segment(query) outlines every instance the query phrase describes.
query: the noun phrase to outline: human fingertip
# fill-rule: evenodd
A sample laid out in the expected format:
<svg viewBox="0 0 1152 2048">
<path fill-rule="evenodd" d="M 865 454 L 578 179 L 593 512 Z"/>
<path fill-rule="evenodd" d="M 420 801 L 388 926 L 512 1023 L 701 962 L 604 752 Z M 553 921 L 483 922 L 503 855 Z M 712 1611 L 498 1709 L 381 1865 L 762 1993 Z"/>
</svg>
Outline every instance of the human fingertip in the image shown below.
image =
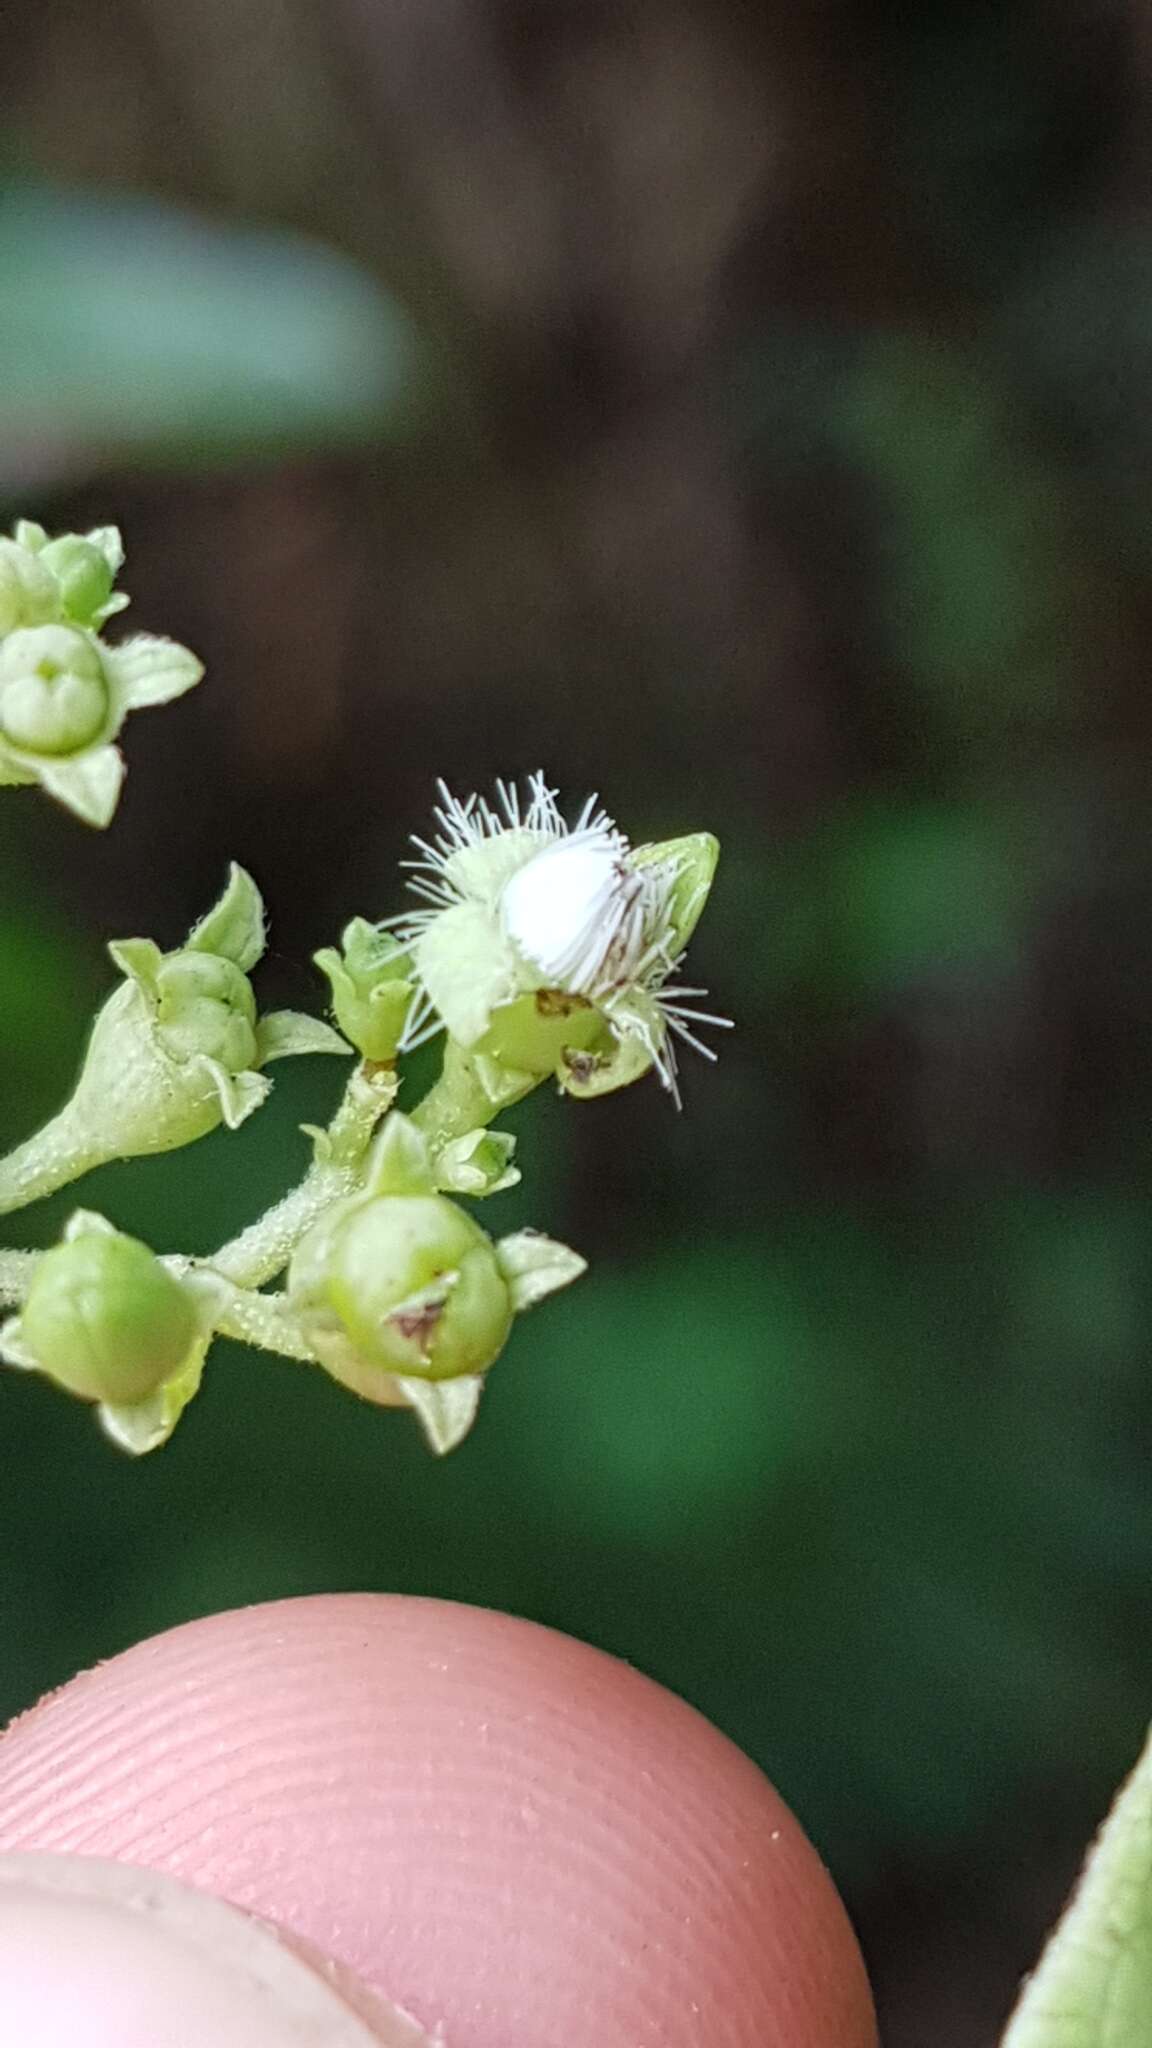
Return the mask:
<svg viewBox="0 0 1152 2048">
<path fill-rule="evenodd" d="M 333 1958 L 456 2048 L 630 2048 L 641 2040 L 693 2048 L 875 2048 L 875 2019 L 860 1953 L 830 1878 L 786 1806 L 749 1759 L 690 1707 L 627 1665 L 556 1632 L 494 1612 L 402 1596 L 340 1594 L 210 1616 L 140 1645 L 70 1683 L 0 1737 L 0 1847 L 107 1856 L 163 1871 L 230 1900 Z"/>
</svg>

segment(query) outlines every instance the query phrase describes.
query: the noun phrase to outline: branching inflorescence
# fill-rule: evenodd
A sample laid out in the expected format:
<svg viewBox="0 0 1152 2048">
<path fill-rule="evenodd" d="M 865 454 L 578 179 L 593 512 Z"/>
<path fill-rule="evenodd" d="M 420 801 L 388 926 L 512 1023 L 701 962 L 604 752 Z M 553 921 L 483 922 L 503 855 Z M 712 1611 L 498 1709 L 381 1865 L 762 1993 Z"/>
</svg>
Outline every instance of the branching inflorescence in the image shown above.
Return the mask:
<svg viewBox="0 0 1152 2048">
<path fill-rule="evenodd" d="M 219 901 L 174 951 L 134 938 L 108 948 L 122 978 L 97 1015 L 75 1091 L 54 1118 L 0 1163 L 0 1211 L 15 1210 L 72 1183 L 97 1164 L 179 1148 L 221 1125 L 234 1129 L 268 1098 L 270 1061 L 312 1051 L 355 1059 L 341 1105 L 326 1129 L 307 1128 L 314 1157 L 299 1186 L 207 1260 L 153 1252 L 92 1211 L 77 1210 L 56 1246 L 42 1253 L 0 1252 L 0 1300 L 15 1311 L 0 1328 L 0 1354 L 95 1404 L 108 1433 L 137 1453 L 163 1444 L 198 1387 L 211 1340 L 218 1332 L 320 1367 L 368 1401 L 414 1409 L 434 1450 L 450 1450 L 470 1429 L 484 1384 L 517 1315 L 585 1270 L 578 1253 L 531 1229 L 494 1241 L 456 1198 L 479 1199 L 517 1182 L 513 1136 L 490 1128 L 499 1114 L 548 1079 L 577 1100 L 608 1093 L 653 1072 L 678 1104 L 677 1045 L 715 1056 L 699 1032 L 728 1022 L 696 1006 L 702 992 L 676 977 L 709 891 L 719 849 L 708 833 L 635 848 L 592 797 L 569 826 L 542 772 L 498 785 L 494 801 L 440 789 L 431 838 L 416 840 L 408 884 L 419 905 L 378 923 L 357 917 L 315 961 L 328 981 L 334 1024 L 290 1011 L 259 1015 L 249 976 L 265 948 L 264 912 L 255 882 L 236 866 Z M 123 554 L 115 528 L 54 539 L 24 521 L 0 547 L 0 782 L 40 785 L 93 825 L 110 822 L 124 773 L 115 740 L 129 710 L 175 697 L 201 679 L 201 665 L 185 648 L 147 635 L 109 646 L 101 629 L 128 601 L 113 589 Z M 406 1112 L 396 1107 L 404 1053 L 439 1036 L 442 1068 L 427 1094 Z"/>
</svg>

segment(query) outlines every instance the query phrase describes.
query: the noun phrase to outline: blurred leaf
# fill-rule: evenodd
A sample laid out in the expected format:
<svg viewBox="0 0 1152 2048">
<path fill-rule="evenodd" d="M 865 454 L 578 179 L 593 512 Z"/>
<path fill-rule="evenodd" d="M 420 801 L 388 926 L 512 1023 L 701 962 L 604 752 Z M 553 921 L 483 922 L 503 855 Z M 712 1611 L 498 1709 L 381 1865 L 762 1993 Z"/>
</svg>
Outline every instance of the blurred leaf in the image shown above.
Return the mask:
<svg viewBox="0 0 1152 2048">
<path fill-rule="evenodd" d="M 0 318 L 0 487 L 7 489 L 97 455 L 217 460 L 358 438 L 392 425 L 408 393 L 413 354 L 411 331 L 397 306 L 349 258 L 296 234 L 224 223 L 145 196 L 61 189 L 31 183 L 10 185 L 0 193 L 0 262 L 5 282 Z"/>
</svg>

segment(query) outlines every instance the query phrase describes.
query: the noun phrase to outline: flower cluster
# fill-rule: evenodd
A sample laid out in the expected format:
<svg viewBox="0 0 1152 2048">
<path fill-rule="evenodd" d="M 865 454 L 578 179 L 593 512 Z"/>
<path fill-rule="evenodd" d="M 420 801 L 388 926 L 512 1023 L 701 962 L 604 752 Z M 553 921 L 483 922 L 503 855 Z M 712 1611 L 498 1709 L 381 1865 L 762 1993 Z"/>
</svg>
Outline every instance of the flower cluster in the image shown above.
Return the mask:
<svg viewBox="0 0 1152 2048">
<path fill-rule="evenodd" d="M 451 1450 L 472 1427 L 485 1383 L 520 1314 L 585 1270 L 579 1253 L 531 1228 L 494 1238 L 465 1206 L 518 1182 L 513 1135 L 491 1127 L 501 1111 L 550 1077 L 572 1098 L 597 1097 L 653 1072 L 678 1104 L 678 1046 L 716 1057 L 698 1032 L 729 1021 L 698 1006 L 703 991 L 680 980 L 681 962 L 712 885 L 718 846 L 708 833 L 635 847 L 593 797 L 569 825 L 543 773 L 532 775 L 525 792 L 501 782 L 494 802 L 441 789 L 432 837 L 416 839 L 410 880 L 421 907 L 377 923 L 354 917 L 336 947 L 316 954 L 339 1030 L 313 1016 L 259 1012 L 249 976 L 265 948 L 264 910 L 255 882 L 236 866 L 220 899 L 174 951 L 136 937 L 109 946 L 123 978 L 97 1016 L 74 1093 L 53 1120 L 0 1163 L 0 1213 L 51 1193 L 104 1162 L 169 1150 L 245 1120 L 268 1096 L 267 1063 L 288 1053 L 359 1053 L 342 1102 L 326 1130 L 309 1127 L 314 1159 L 298 1186 L 209 1259 L 157 1255 L 89 1210 L 77 1211 L 58 1245 L 43 1255 L 0 1254 L 0 1297 L 19 1310 L 0 1330 L 0 1355 L 93 1402 L 113 1440 L 136 1454 L 164 1443 L 199 1386 L 210 1342 L 221 1333 L 317 1366 L 368 1402 L 413 1411 L 434 1451 Z M 112 676 L 148 668 L 139 641 L 111 654 L 95 630 L 114 609 L 112 544 L 71 536 L 67 547 L 21 528 L 0 566 L 0 772 L 35 740 L 36 777 L 52 788 L 53 764 L 90 764 L 109 750 L 107 734 L 84 752 L 87 716 Z M 408 1114 L 395 1108 L 404 1053 L 442 1034 L 440 1075 Z"/>
<path fill-rule="evenodd" d="M 104 624 L 130 601 L 113 587 L 124 557 L 119 531 L 111 527 L 49 539 L 42 526 L 21 520 L 12 537 L 0 538 L 0 784 L 38 784 L 90 825 L 106 826 L 114 813 L 125 769 L 115 742 L 129 711 L 169 702 L 195 685 L 204 672 L 192 652 L 170 640 L 142 634 L 113 647 L 100 636 Z"/>
</svg>

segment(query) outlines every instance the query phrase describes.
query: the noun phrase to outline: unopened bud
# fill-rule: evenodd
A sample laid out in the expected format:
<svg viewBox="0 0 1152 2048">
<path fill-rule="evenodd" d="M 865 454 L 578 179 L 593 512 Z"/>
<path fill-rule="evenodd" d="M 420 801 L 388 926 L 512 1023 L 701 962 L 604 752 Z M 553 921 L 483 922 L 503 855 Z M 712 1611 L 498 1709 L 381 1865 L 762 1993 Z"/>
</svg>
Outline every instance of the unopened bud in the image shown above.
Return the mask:
<svg viewBox="0 0 1152 2048">
<path fill-rule="evenodd" d="M 333 1013 L 343 1034 L 369 1062 L 394 1062 L 413 993 L 406 956 L 393 938 L 365 920 L 355 918 L 342 934 L 342 953 L 327 947 L 313 957 L 331 985 Z"/>
<path fill-rule="evenodd" d="M 111 702 L 109 684 L 100 649 L 92 637 L 67 625 L 44 625 L 14 630 L 0 645 L 0 738 L 24 756 L 58 758 L 75 754 L 98 745 L 109 733 Z"/>
<path fill-rule="evenodd" d="M 156 971 L 156 1023 L 165 1051 L 180 1063 L 200 1054 L 217 1062 L 233 1076 L 258 1065 L 256 1000 L 248 977 L 231 960 L 204 952 L 184 951 L 166 957 Z"/>
<path fill-rule="evenodd" d="M 440 1379 L 482 1374 L 495 1362 L 508 1336 L 514 1313 L 511 1293 L 492 1241 L 462 1210 L 441 1195 L 354 1196 L 328 1214 L 299 1245 L 292 1264 L 288 1288 L 322 1363 L 335 1377 L 366 1398 L 393 1401 L 392 1376 Z"/>
<path fill-rule="evenodd" d="M 74 1394 L 87 1401 L 132 1404 L 143 1401 L 180 1370 L 201 1334 L 201 1318 L 193 1295 L 144 1244 L 81 1212 L 70 1226 L 64 1242 L 45 1253 L 37 1264 L 23 1310 L 3 1331 L 3 1347 L 16 1362 L 34 1366 Z"/>
<path fill-rule="evenodd" d="M 48 543 L 41 551 L 39 561 L 55 579 L 62 607 L 68 619 L 82 626 L 97 627 L 106 616 L 115 578 L 115 570 L 107 554 L 89 538 L 70 533 Z"/>
<path fill-rule="evenodd" d="M 0 637 L 19 629 L 44 624 L 58 617 L 60 608 L 58 591 L 55 581 L 33 552 L 13 539 L 0 538 Z"/>
</svg>

